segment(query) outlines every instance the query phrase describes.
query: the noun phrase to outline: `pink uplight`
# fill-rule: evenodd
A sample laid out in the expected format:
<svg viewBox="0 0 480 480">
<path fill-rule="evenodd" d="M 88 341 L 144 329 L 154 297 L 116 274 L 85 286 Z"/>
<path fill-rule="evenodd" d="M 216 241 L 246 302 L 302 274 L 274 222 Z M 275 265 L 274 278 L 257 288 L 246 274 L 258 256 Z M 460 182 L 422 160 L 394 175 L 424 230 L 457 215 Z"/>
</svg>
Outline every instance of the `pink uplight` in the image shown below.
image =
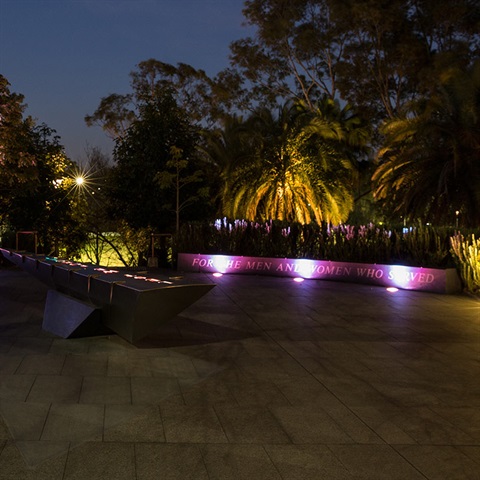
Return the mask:
<svg viewBox="0 0 480 480">
<path fill-rule="evenodd" d="M 300 277 L 295 277 L 293 280 L 294 282 L 299 283 L 303 282 L 304 280 L 304 278 Z"/>
<path fill-rule="evenodd" d="M 103 268 L 95 268 L 94 270 L 106 274 L 120 273 L 116 270 L 111 270 Z"/>
</svg>

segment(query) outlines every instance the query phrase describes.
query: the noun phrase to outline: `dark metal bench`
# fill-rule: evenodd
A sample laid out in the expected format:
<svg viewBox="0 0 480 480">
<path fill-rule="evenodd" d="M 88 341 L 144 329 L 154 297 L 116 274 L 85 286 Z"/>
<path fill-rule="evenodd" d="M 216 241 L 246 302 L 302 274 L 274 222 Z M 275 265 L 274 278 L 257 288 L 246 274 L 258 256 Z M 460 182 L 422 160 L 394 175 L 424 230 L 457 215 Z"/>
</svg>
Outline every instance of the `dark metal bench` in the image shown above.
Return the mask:
<svg viewBox="0 0 480 480">
<path fill-rule="evenodd" d="M 132 343 L 152 333 L 163 324 L 184 310 L 211 290 L 216 284 L 189 284 L 178 278 L 148 277 L 144 275 L 77 263 L 68 262 L 41 256 L 34 256 L 21 252 L 0 248 L 0 252 L 5 258 L 47 284 L 52 289 L 48 291 L 42 328 L 64 338 L 68 338 L 99 334 L 107 328 Z"/>
</svg>

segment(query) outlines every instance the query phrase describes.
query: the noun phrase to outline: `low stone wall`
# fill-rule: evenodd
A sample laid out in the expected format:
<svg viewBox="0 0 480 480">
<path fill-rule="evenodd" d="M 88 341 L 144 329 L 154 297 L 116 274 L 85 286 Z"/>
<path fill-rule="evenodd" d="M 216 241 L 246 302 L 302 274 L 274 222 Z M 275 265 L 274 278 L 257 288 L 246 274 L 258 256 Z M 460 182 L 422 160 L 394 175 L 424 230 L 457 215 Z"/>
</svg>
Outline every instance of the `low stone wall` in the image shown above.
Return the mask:
<svg viewBox="0 0 480 480">
<path fill-rule="evenodd" d="M 387 287 L 395 287 L 403 289 L 453 294 L 461 291 L 461 283 L 456 269 L 437 269 L 396 265 L 369 264 L 300 259 L 248 257 L 238 256 L 194 254 L 180 253 L 178 257 L 178 269 L 183 271 L 198 272 L 248 274 L 265 275 L 341 281 L 370 284 Z"/>
</svg>

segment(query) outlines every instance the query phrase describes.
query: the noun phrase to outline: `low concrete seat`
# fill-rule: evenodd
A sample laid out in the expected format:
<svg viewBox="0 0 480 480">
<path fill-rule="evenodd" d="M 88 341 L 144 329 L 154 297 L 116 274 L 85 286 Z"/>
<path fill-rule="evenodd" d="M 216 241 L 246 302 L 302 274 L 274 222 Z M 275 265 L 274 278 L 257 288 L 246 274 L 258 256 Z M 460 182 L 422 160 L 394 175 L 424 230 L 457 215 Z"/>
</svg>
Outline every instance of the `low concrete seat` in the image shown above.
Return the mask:
<svg viewBox="0 0 480 480">
<path fill-rule="evenodd" d="M 0 248 L 4 257 L 52 288 L 47 297 L 44 315 L 43 329 L 65 338 L 94 335 L 103 329 L 108 328 L 131 343 L 137 341 L 154 332 L 162 324 L 168 321 L 210 291 L 216 285 L 212 284 L 182 284 L 181 279 L 149 278 L 143 275 L 113 270 L 95 266 L 36 257 L 13 251 Z"/>
</svg>

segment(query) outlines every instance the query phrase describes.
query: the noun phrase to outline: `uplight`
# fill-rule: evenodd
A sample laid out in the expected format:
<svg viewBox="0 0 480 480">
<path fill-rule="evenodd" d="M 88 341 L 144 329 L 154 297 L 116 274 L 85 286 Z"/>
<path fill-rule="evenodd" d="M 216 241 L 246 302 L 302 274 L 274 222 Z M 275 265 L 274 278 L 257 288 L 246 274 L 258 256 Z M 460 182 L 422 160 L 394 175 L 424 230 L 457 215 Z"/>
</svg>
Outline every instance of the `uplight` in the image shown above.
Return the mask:
<svg viewBox="0 0 480 480">
<path fill-rule="evenodd" d="M 398 291 L 398 288 L 394 287 L 388 287 L 386 290 L 391 293 L 394 293 Z"/>
<path fill-rule="evenodd" d="M 217 278 L 221 277 L 224 275 L 220 272 L 216 272 L 212 274 L 214 275 L 213 276 Z"/>
<path fill-rule="evenodd" d="M 300 283 L 304 281 L 304 278 L 300 277 L 297 277 L 293 278 L 293 281 L 297 283 Z"/>
</svg>

